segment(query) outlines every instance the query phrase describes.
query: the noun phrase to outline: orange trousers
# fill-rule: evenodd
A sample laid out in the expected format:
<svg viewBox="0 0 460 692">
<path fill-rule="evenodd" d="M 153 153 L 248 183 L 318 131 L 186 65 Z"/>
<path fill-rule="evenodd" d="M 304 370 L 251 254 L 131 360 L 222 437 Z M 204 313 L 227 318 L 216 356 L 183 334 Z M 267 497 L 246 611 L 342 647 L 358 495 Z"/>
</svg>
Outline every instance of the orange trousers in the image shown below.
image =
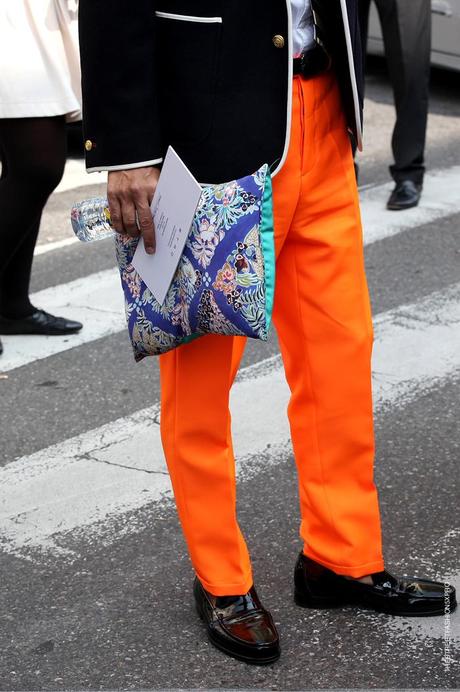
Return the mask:
<svg viewBox="0 0 460 692">
<path fill-rule="evenodd" d="M 332 71 L 308 80 L 293 78 L 292 126 L 289 152 L 285 164 L 273 180 L 275 231 L 276 279 L 273 321 L 278 335 L 283 363 L 291 394 L 288 411 L 294 454 L 298 471 L 301 517 L 300 533 L 305 555 L 341 574 L 357 577 L 383 569 L 378 498 L 373 479 L 374 444 L 371 381 L 372 323 L 364 263 L 359 203 L 351 150 L 335 76 Z M 253 583 L 250 556 L 236 517 L 235 465 L 232 446 L 229 393 L 245 347 L 246 337 L 207 335 L 159 356 L 161 391 L 161 436 L 179 515 L 195 571 L 203 586 L 214 595 L 244 594 Z"/>
</svg>

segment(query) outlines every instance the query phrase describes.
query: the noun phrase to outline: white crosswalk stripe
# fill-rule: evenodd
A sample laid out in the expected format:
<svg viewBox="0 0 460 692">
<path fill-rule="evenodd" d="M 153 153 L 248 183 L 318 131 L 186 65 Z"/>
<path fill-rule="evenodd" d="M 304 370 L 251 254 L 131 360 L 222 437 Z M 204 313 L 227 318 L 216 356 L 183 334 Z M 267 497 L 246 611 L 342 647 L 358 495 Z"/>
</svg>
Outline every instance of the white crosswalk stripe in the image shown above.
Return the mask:
<svg viewBox="0 0 460 692">
<path fill-rule="evenodd" d="M 75 319 L 83 322 L 84 328 L 81 332 L 71 335 L 45 337 L 36 335 L 2 337 L 5 343 L 5 353 L 1 358 L 0 371 L 4 372 L 50 356 L 120 331 L 126 327 L 123 304 L 123 297 L 118 270 L 114 268 L 83 277 L 68 283 L 55 286 L 33 294 L 32 303 L 56 315 L 63 314 L 70 319 Z"/>
<path fill-rule="evenodd" d="M 366 245 L 385 239 L 409 229 L 417 227 L 460 212 L 460 166 L 455 166 L 450 168 L 431 172 L 425 177 L 422 198 L 419 206 L 400 213 L 386 210 L 385 204 L 393 185 L 392 183 L 369 188 L 361 193 L 361 211 Z"/>
<path fill-rule="evenodd" d="M 110 534 L 110 522 L 117 516 L 170 496 L 170 486 L 163 455 L 158 425 L 159 405 L 151 407 L 8 464 L 0 473 L 0 531 L 2 547 L 6 551 L 21 554 L 31 549 L 67 554 L 63 534 L 85 527 L 88 533 L 103 531 L 105 541 L 117 537 Z M 375 321 L 375 342 L 373 366 L 375 374 L 375 401 L 377 412 L 387 406 L 403 406 L 436 383 L 460 371 L 460 283 L 446 291 L 432 295 L 422 301 L 399 307 L 381 315 Z M 276 462 L 290 453 L 289 432 L 286 410 L 289 395 L 280 360 L 277 356 L 243 371 L 234 386 L 231 395 L 234 443 L 240 474 L 244 476 L 258 472 L 257 458 L 262 452 L 266 455 L 264 465 Z"/>
<path fill-rule="evenodd" d="M 5 372 L 123 330 L 125 326 L 122 295 L 118 274 L 115 269 L 93 274 L 69 283 L 51 287 L 33 295 L 32 302 L 38 306 L 55 314 L 63 314 L 84 323 L 84 328 L 79 334 L 63 337 L 10 336 L 4 338 L 6 348 L 0 364 L 0 372 Z M 460 197 L 458 191 L 460 184 L 460 166 L 432 173 L 426 177 L 422 206 L 400 214 L 385 210 L 384 205 L 391 185 L 382 185 L 363 191 L 361 205 L 364 233 L 364 243 L 368 245 L 440 218 L 460 212 Z M 86 249 L 91 253 L 91 246 Z"/>
<path fill-rule="evenodd" d="M 40 244 L 35 247 L 34 256 L 42 255 L 52 251 L 61 249 L 78 243 L 79 241 L 76 236 L 70 236 L 60 240 L 54 241 L 46 243 Z"/>
<path fill-rule="evenodd" d="M 66 191 L 80 188 L 86 186 L 103 183 L 107 182 L 107 172 L 96 172 L 89 174 L 86 171 L 83 159 L 68 159 L 66 163 L 64 175 L 60 183 L 56 189 L 54 194 Z"/>
</svg>

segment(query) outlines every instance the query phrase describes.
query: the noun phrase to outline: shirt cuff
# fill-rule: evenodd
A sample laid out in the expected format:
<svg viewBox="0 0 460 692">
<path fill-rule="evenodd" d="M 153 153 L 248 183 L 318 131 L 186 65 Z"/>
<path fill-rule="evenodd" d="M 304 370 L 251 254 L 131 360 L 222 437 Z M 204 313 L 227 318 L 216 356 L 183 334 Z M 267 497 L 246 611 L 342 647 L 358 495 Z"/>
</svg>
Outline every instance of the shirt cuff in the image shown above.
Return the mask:
<svg viewBox="0 0 460 692">
<path fill-rule="evenodd" d="M 86 168 L 86 172 L 89 173 L 107 171 L 125 170 L 138 168 L 142 167 L 153 166 L 162 162 L 164 158 L 158 158 L 158 159 L 139 162 L 124 164 L 125 165 L 99 166 Z"/>
</svg>

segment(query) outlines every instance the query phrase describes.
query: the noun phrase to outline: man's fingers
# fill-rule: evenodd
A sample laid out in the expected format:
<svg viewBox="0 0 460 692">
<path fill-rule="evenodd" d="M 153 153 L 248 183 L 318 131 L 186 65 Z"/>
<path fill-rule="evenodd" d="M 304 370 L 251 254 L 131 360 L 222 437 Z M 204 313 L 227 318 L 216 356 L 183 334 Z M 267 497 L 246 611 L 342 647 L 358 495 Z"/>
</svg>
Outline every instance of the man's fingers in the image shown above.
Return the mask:
<svg viewBox="0 0 460 692">
<path fill-rule="evenodd" d="M 153 221 L 150 207 L 146 204 L 137 204 L 137 212 L 140 229 L 144 242 L 145 249 L 148 254 L 154 254 L 156 245 L 155 242 L 155 234 Z"/>
<path fill-rule="evenodd" d="M 121 207 L 118 199 L 116 195 L 108 193 L 108 197 L 110 216 L 111 222 L 113 227 L 116 232 L 120 233 L 124 233 L 123 223 L 121 211 Z"/>
<path fill-rule="evenodd" d="M 129 199 L 123 199 L 121 210 L 123 222 L 123 226 L 126 233 L 132 237 L 138 237 L 140 233 L 139 228 L 137 224 L 136 217 L 136 209 L 134 203 Z"/>
<path fill-rule="evenodd" d="M 160 174 L 159 168 L 150 166 L 136 168 L 129 170 L 122 170 L 110 171 L 108 175 L 108 187 L 107 192 L 113 227 L 120 233 L 126 233 L 133 237 L 138 237 L 141 233 L 144 238 L 146 251 L 150 253 L 155 252 L 155 232 L 150 210 L 150 206 Z"/>
</svg>

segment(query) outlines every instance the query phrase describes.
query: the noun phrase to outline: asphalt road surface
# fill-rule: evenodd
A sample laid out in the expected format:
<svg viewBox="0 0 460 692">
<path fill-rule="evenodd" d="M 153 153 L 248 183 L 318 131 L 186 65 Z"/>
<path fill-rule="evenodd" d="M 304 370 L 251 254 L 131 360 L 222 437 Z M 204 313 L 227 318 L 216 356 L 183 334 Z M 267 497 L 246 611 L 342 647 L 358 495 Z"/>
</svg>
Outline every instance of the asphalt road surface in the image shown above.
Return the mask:
<svg viewBox="0 0 460 692">
<path fill-rule="evenodd" d="M 299 545 L 296 481 L 286 413 L 288 394 L 274 333 L 268 343 L 249 343 L 232 394 L 233 432 L 238 465 L 239 517 L 250 547 L 258 591 L 280 629 L 283 653 L 280 662 L 266 668 L 250 667 L 226 657 L 208 644 L 191 599 L 192 571 L 174 509 L 159 437 L 159 380 L 155 358 L 134 365 L 125 328 L 122 300 L 111 240 L 85 247 L 73 241 L 67 217 L 72 202 L 104 191 L 103 176 L 85 176 L 81 160 L 70 160 L 63 183 L 47 204 L 33 275 L 34 304 L 85 322 L 81 334 L 63 338 L 5 337 L 0 366 L 1 434 L 0 457 L 0 690 L 218 689 L 405 688 L 459 688 L 460 615 L 423 619 L 395 618 L 353 608 L 309 612 L 295 607 L 292 597 L 292 572 Z M 404 213 L 387 212 L 389 147 L 393 116 L 391 91 L 378 61 L 368 79 L 365 142 L 360 179 L 367 268 L 375 320 L 374 378 L 377 446 L 376 477 L 381 501 L 385 559 L 390 572 L 450 580 L 460 588 L 458 508 L 460 337 L 460 100 L 459 76 L 435 71 L 427 151 L 428 173 L 421 207 Z"/>
</svg>

